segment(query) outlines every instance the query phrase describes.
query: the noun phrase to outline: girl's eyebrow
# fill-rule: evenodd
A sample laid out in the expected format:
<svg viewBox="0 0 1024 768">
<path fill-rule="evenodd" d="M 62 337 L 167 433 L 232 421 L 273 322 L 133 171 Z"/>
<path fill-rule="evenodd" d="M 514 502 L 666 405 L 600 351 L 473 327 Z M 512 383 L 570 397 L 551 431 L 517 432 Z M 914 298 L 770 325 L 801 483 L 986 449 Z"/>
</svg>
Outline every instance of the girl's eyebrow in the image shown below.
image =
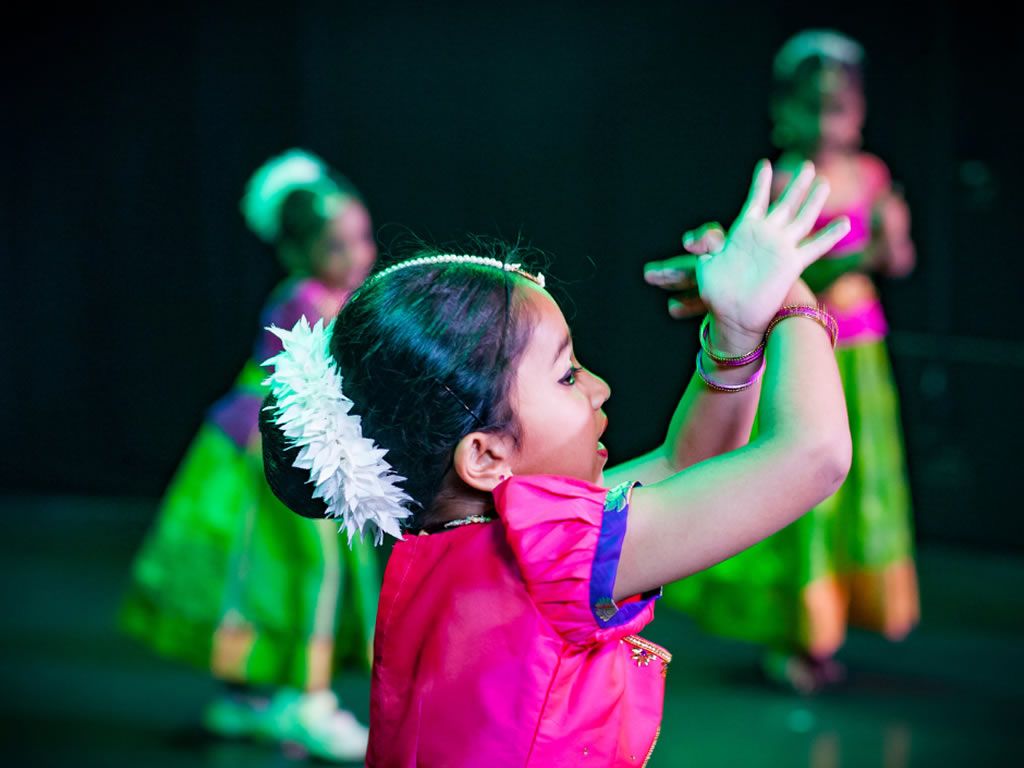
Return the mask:
<svg viewBox="0 0 1024 768">
<path fill-rule="evenodd" d="M 564 351 L 571 345 L 571 339 L 569 335 L 566 335 L 559 347 L 553 360 L 553 365 L 557 364 L 559 359 Z"/>
</svg>

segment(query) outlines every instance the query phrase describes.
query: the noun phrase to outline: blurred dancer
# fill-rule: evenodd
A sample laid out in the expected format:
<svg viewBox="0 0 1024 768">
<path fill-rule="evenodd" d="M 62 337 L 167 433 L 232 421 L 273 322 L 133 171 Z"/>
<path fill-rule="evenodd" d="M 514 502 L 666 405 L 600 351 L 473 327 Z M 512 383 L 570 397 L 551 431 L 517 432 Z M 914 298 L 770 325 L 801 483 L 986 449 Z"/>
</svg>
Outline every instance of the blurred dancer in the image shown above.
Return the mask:
<svg viewBox="0 0 1024 768">
<path fill-rule="evenodd" d="M 790 526 L 736 558 L 666 589 L 667 599 L 689 611 L 708 631 L 765 645 L 764 667 L 770 678 L 807 694 L 844 678 L 843 668 L 833 659 L 851 625 L 878 632 L 895 641 L 904 637 L 918 621 L 919 605 L 912 546 L 912 525 L 897 398 L 885 342 L 888 326 L 871 273 L 897 277 L 910 273 L 916 256 L 910 237 L 908 206 L 894 189 L 886 164 L 861 149 L 865 107 L 862 76 L 863 51 L 855 41 L 836 32 L 811 30 L 796 35 L 776 54 L 773 140 L 781 151 L 775 193 L 780 193 L 790 176 L 809 158 L 832 189 L 817 226 L 822 228 L 840 214 L 849 217 L 851 230 L 828 255 L 809 267 L 803 276 L 839 325 L 837 360 L 846 396 L 854 451 L 851 470 L 841 490 Z M 673 315 L 684 316 L 700 309 L 691 289 L 669 305 Z"/>
<path fill-rule="evenodd" d="M 263 473 L 258 418 L 266 372 L 260 364 L 281 350 L 279 338 L 263 330 L 233 390 L 213 405 L 174 478 L 134 566 L 132 584 L 121 614 L 124 627 L 160 652 L 205 668 L 226 685 L 205 713 L 205 725 L 219 735 L 295 743 L 323 759 L 363 759 L 368 730 L 337 702 L 329 687 L 338 656 L 369 663 L 379 584 L 377 565 L 369 545 L 340 546 L 336 523 L 302 521 L 282 506 L 268 489 Z M 353 186 L 310 153 L 294 149 L 268 161 L 251 177 L 240 207 L 251 232 L 273 248 L 289 275 L 272 293 L 261 315 L 261 326 L 291 327 L 300 317 L 332 319 L 375 264 L 376 252 L 368 211 Z"/>
</svg>

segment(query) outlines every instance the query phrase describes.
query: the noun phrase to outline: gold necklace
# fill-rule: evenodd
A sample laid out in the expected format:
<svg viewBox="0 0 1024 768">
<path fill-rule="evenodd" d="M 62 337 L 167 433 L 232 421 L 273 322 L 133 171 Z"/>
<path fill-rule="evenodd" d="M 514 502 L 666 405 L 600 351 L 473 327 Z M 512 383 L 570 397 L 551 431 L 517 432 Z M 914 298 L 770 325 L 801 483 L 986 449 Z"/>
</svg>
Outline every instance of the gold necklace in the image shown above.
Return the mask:
<svg viewBox="0 0 1024 768">
<path fill-rule="evenodd" d="M 496 519 L 492 517 L 484 515 L 471 515 L 467 517 L 447 522 L 443 526 L 443 528 L 447 529 L 480 523 L 486 523 Z"/>
</svg>

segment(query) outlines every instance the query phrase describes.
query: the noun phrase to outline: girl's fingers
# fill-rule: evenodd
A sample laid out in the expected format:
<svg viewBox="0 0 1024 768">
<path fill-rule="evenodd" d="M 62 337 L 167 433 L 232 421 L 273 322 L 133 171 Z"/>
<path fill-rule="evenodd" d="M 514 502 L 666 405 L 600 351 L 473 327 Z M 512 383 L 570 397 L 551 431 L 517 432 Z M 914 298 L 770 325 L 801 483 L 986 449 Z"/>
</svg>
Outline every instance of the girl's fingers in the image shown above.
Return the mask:
<svg viewBox="0 0 1024 768">
<path fill-rule="evenodd" d="M 747 199 L 742 210 L 737 218 L 737 222 L 741 221 L 748 216 L 764 217 L 770 201 L 772 173 L 771 165 L 768 160 L 761 160 L 756 165 L 753 179 Z"/>
<path fill-rule="evenodd" d="M 695 272 L 697 259 L 696 255 L 685 254 L 662 261 L 650 262 L 644 266 L 644 281 L 651 285 L 671 290 L 676 290 L 686 288 L 696 284 Z"/>
<path fill-rule="evenodd" d="M 672 296 L 668 301 L 668 310 L 670 315 L 675 319 L 683 319 L 705 314 L 707 310 L 706 306 L 698 296 L 681 296 Z"/>
<path fill-rule="evenodd" d="M 848 217 L 842 216 L 836 219 L 809 239 L 803 242 L 796 251 L 799 260 L 801 271 L 832 250 L 835 246 L 850 230 L 850 222 Z"/>
<path fill-rule="evenodd" d="M 726 237 L 723 227 L 717 222 L 711 222 L 684 234 L 682 241 L 683 246 L 689 253 L 696 254 L 714 253 L 721 249 L 724 245 Z"/>
<path fill-rule="evenodd" d="M 798 241 L 808 236 L 816 223 L 830 192 L 829 183 L 823 179 L 819 179 L 815 184 L 799 211 L 787 228 Z"/>
<path fill-rule="evenodd" d="M 768 212 L 768 216 L 779 221 L 784 227 L 792 217 L 794 212 L 801 206 L 815 178 L 814 165 L 810 162 L 803 162 L 800 167 L 798 173 L 794 175 L 779 198 L 771 207 Z"/>
</svg>

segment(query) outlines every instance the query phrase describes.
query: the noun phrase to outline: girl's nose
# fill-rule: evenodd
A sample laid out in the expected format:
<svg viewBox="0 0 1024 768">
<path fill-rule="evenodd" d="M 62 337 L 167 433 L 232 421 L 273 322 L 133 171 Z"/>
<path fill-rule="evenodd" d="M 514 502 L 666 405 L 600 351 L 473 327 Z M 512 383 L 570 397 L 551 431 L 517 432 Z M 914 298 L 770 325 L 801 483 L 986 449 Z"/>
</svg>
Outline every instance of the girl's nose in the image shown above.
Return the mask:
<svg viewBox="0 0 1024 768">
<path fill-rule="evenodd" d="M 586 375 L 588 379 L 588 393 L 594 410 L 599 410 L 610 397 L 611 393 L 610 387 L 605 380 L 593 373 L 587 370 Z"/>
</svg>

